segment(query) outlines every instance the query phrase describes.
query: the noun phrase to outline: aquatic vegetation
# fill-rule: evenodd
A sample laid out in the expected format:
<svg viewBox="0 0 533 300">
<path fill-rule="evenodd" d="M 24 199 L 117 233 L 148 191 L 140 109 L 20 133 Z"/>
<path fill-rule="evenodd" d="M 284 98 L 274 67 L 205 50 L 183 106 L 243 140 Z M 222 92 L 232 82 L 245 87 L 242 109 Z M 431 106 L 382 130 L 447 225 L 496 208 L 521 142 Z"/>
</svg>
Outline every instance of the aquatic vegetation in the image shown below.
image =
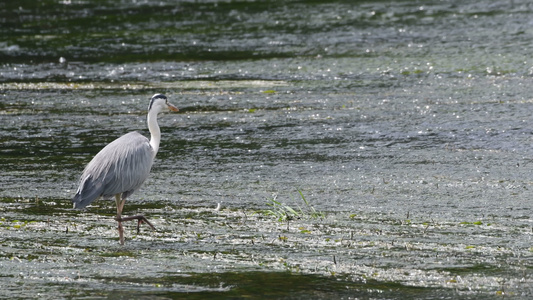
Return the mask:
<svg viewBox="0 0 533 300">
<path fill-rule="evenodd" d="M 295 210 L 291 207 L 280 202 L 276 200 L 277 196 L 272 197 L 274 198 L 269 199 L 267 205 L 271 207 L 272 208 L 264 211 L 263 210 L 263 214 L 268 216 L 272 216 L 276 217 L 278 221 L 283 222 L 281 221 L 286 221 L 299 217 L 299 212 Z"/>
<path fill-rule="evenodd" d="M 290 220 L 306 218 L 307 219 L 316 219 L 325 217 L 325 213 L 316 210 L 308 201 L 301 190 L 298 190 L 299 195 L 304 205 L 302 207 L 296 204 L 296 208 L 281 202 L 277 200 L 277 194 L 272 198 L 268 199 L 267 205 L 271 207 L 270 209 L 262 211 L 262 214 L 269 216 L 273 216 L 280 222 L 290 221 Z"/>
<path fill-rule="evenodd" d="M 481 221 L 467 222 L 469 221 L 464 221 L 459 223 L 461 225 L 482 225 L 485 224 Z M 486 224 L 486 226 L 490 226 L 490 224 Z"/>
</svg>

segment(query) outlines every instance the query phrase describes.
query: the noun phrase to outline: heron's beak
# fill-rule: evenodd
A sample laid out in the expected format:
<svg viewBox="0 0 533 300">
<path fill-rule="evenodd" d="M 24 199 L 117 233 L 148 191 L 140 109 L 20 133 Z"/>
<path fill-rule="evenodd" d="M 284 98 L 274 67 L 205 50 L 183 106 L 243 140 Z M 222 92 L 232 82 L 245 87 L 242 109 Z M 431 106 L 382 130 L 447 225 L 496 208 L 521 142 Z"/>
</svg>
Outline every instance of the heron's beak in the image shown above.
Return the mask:
<svg viewBox="0 0 533 300">
<path fill-rule="evenodd" d="M 180 110 L 175 106 L 169 103 L 167 103 L 168 108 L 172 111 L 176 112 Z"/>
</svg>

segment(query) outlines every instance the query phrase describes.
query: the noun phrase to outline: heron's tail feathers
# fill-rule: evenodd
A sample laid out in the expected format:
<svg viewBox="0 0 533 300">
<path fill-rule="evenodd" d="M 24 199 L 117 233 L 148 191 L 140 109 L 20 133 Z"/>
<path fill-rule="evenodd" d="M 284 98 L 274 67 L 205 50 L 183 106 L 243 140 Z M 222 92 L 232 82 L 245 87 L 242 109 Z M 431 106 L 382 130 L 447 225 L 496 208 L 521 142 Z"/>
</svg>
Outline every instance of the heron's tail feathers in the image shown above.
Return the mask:
<svg viewBox="0 0 533 300">
<path fill-rule="evenodd" d="M 103 186 L 94 182 L 90 176 L 87 177 L 80 182 L 80 184 L 76 194 L 72 199 L 73 204 L 74 208 L 81 209 L 85 208 L 87 206 L 102 195 L 103 190 Z"/>
<path fill-rule="evenodd" d="M 94 199 L 92 201 L 88 201 L 88 199 L 85 199 L 82 194 L 78 192 L 72 199 L 73 204 L 73 208 L 80 209 L 82 209 L 89 205 Z"/>
</svg>

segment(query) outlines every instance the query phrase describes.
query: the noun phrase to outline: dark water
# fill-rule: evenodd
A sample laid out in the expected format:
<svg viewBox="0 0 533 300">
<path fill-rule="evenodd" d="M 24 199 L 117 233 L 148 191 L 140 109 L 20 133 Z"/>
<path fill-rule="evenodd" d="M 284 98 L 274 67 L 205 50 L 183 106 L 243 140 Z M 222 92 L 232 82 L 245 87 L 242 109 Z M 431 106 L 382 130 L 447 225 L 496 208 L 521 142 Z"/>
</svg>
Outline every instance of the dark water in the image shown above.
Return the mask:
<svg viewBox="0 0 533 300">
<path fill-rule="evenodd" d="M 447 299 L 530 298 L 533 294 L 532 152 L 533 66 L 531 59 L 533 3 L 516 1 L 23 1 L 0 3 L 0 258 L 1 296 L 8 298 L 129 298 L 132 293 L 145 298 L 240 298 Z M 159 116 L 163 139 L 149 180 L 126 203 L 125 214 L 144 213 L 158 229 L 155 233 L 144 227 L 138 235 L 133 224 L 128 224 L 125 247 L 118 246 L 113 201 L 99 201 L 85 211 L 73 211 L 70 203 L 83 167 L 102 147 L 124 133 L 136 130 L 148 135 L 145 122 L 148 99 L 155 93 L 165 93 L 181 112 Z M 286 218 L 290 206 L 298 215 Z M 286 205 L 275 209 L 273 199 Z"/>
</svg>

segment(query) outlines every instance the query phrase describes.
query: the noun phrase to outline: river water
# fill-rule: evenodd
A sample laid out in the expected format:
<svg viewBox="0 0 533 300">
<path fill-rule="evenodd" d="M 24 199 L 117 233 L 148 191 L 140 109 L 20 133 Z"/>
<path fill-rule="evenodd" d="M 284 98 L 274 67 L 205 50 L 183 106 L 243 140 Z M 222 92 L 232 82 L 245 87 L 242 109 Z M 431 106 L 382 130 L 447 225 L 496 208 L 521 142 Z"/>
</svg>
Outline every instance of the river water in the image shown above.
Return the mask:
<svg viewBox="0 0 533 300">
<path fill-rule="evenodd" d="M 67 298 L 202 298 L 431 299 L 530 299 L 533 295 L 533 177 L 532 82 L 533 4 L 525 0 L 469 1 L 20 1 L 0 4 L 0 258 L 1 298 Z M 165 93 L 181 112 L 160 114 L 162 143 L 149 179 L 126 203 L 124 214 L 145 214 L 157 228 L 157 232 L 143 226 L 137 235 L 135 224 L 126 224 L 126 246 L 118 245 L 113 201 L 100 200 L 82 211 L 73 210 L 70 202 L 83 168 L 104 145 L 134 129 L 148 136 L 145 119 L 149 98 L 155 93 Z"/>
</svg>

